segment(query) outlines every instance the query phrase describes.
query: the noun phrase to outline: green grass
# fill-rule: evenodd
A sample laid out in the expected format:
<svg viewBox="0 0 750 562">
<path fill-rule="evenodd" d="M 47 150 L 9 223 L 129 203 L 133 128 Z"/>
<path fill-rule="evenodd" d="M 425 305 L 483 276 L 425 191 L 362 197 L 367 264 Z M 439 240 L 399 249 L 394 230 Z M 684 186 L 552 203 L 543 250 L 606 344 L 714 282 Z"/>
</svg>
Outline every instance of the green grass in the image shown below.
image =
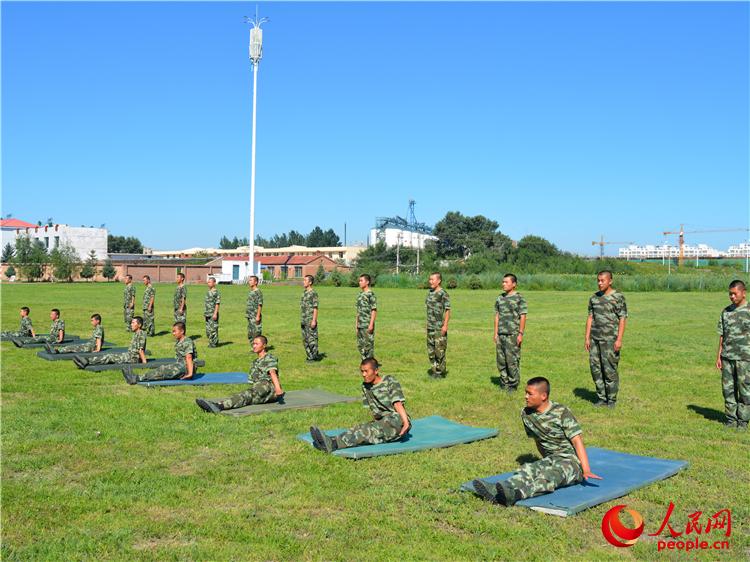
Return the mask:
<svg viewBox="0 0 750 562">
<path fill-rule="evenodd" d="M 605 542 L 600 531 L 601 518 L 613 501 L 564 520 L 520 508 L 502 509 L 455 490 L 462 481 L 516 468 L 520 456 L 536 453 L 533 442 L 525 437 L 519 418 L 523 395 L 502 396 L 490 379 L 496 375 L 491 330 L 495 291 L 452 291 L 453 314 L 448 351 L 449 377 L 443 381 L 428 380 L 424 330 L 424 293 L 414 289 L 380 289 L 376 349 L 385 371 L 401 380 L 412 418 L 436 414 L 473 425 L 499 427 L 498 438 L 451 448 L 354 462 L 321 454 L 294 438 L 312 424 L 339 428 L 368 418 L 358 403 L 236 419 L 205 414 L 193 403 L 197 396 L 220 396 L 239 387 L 153 389 L 127 386 L 119 372 L 89 373 L 76 370 L 69 362 L 46 362 L 5 342 L 2 346 L 2 554 L 4 560 L 295 560 L 467 559 L 592 560 L 679 558 L 685 553 L 656 553 L 655 537 L 643 536 L 633 548 L 617 549 Z M 644 515 L 647 533 L 656 532 L 670 501 L 676 503 L 672 526 L 683 531 L 689 513 L 732 509 L 731 551 L 691 553 L 690 559 L 747 559 L 750 546 L 748 535 L 750 480 L 747 467 L 748 435 L 726 430 L 717 422 L 723 409 L 718 372 L 714 368 L 717 316 L 727 301 L 725 293 L 628 293 L 629 321 L 621 363 L 621 400 L 616 412 L 596 410 L 588 399 L 593 389 L 582 341 L 588 292 L 525 292 L 530 310 L 522 363 L 522 378 L 543 374 L 552 380 L 552 398 L 570 406 L 583 426 L 585 443 L 632 453 L 690 460 L 688 471 L 633 493 L 621 501 Z M 353 332 L 355 289 L 320 287 L 320 348 L 329 356 L 321 364 L 305 365 L 298 324 L 299 287 L 265 287 L 264 329 L 279 356 L 281 380 L 285 390 L 318 387 L 346 394 L 359 393 L 358 359 Z M 6 285 L 2 289 L 2 329 L 16 328 L 19 306 L 30 305 L 36 329 L 47 328 L 49 308 L 60 307 L 70 333 L 89 334 L 89 314 L 101 312 L 109 341 L 127 343 L 120 307 L 122 284 Z M 188 330 L 211 371 L 246 370 L 251 359 L 245 335 L 244 287 L 223 287 L 220 339 L 233 344 L 208 350 L 200 315 L 204 287 L 190 286 Z M 170 323 L 172 286 L 157 285 L 157 331 L 166 331 Z M 149 340 L 154 356 L 172 355 L 172 337 L 166 334 Z"/>
</svg>

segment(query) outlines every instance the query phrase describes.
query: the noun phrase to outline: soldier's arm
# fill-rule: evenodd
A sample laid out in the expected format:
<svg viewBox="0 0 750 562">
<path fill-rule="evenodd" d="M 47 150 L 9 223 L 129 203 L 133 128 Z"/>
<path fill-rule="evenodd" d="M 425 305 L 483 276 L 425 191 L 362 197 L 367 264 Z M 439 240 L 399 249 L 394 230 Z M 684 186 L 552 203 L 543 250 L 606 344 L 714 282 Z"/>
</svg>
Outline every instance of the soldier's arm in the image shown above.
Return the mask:
<svg viewBox="0 0 750 562">
<path fill-rule="evenodd" d="M 441 330 L 442 335 L 446 335 L 448 330 L 448 325 L 450 318 L 451 313 L 451 309 L 447 309 L 444 314 L 443 323 Z"/>
<path fill-rule="evenodd" d="M 396 411 L 399 415 L 401 419 L 402 423 L 402 428 L 400 432 L 399 431 L 399 436 L 403 436 L 410 429 L 410 425 L 409 421 L 404 405 L 402 401 L 398 401 L 393 403 L 394 407 Z"/>
<path fill-rule="evenodd" d="M 184 379 L 192 379 L 194 374 L 194 369 L 193 354 L 189 353 L 185 355 L 186 370 L 186 374 L 179 378 Z"/>
<path fill-rule="evenodd" d="M 148 311 L 153 313 L 155 296 L 153 293 L 150 299 L 148 306 Z"/>
<path fill-rule="evenodd" d="M 496 344 L 498 340 L 499 319 L 500 315 L 500 314 L 496 311 L 494 318 L 494 323 L 493 340 Z"/>
<path fill-rule="evenodd" d="M 585 331 L 585 341 L 584 346 L 586 351 L 590 351 L 590 337 L 592 324 L 593 320 L 593 315 L 588 315 L 587 319 Z"/>
<path fill-rule="evenodd" d="M 217 320 L 219 312 L 219 309 L 220 303 L 217 302 L 214 307 L 213 318 L 213 320 Z"/>
<path fill-rule="evenodd" d="M 377 314 L 377 309 L 373 309 L 371 312 L 369 325 L 368 327 L 368 331 L 369 333 L 373 333 Z"/>
<path fill-rule="evenodd" d="M 722 362 L 721 353 L 723 345 L 723 335 L 719 337 L 719 342 L 716 361 L 716 368 L 720 370 L 722 369 Z"/>
<path fill-rule="evenodd" d="M 313 315 L 311 325 L 312 329 L 313 328 L 317 327 L 318 309 L 317 306 L 313 308 Z"/>
<path fill-rule="evenodd" d="M 520 347 L 522 343 L 526 325 L 527 314 L 521 314 L 520 317 L 519 334 L 517 340 L 517 345 Z"/>
<path fill-rule="evenodd" d="M 184 295 L 181 298 L 179 307 L 178 308 L 180 314 L 184 314 L 185 304 L 186 299 Z"/>
<path fill-rule="evenodd" d="M 58 343 L 62 343 L 64 339 L 64 329 L 63 331 L 62 329 L 58 331 L 57 341 Z"/>
<path fill-rule="evenodd" d="M 284 393 L 280 384 L 277 373 L 276 369 L 270 369 L 269 372 L 275 391 L 275 396 L 282 396 Z"/>
<path fill-rule="evenodd" d="M 102 347 L 102 338 L 96 338 L 94 352 L 100 352 Z"/>
<path fill-rule="evenodd" d="M 574 448 L 581 465 L 584 479 L 594 478 L 595 479 L 602 479 L 601 477 L 591 472 L 588 458 L 586 450 L 584 446 L 581 434 L 578 434 L 570 440 Z"/>
<path fill-rule="evenodd" d="M 619 319 L 618 330 L 617 338 L 614 344 L 615 351 L 619 351 L 622 346 L 622 339 L 624 334 L 627 318 L 623 317 Z"/>
<path fill-rule="evenodd" d="M 263 305 L 261 304 L 259 304 L 257 308 L 256 317 L 256 323 L 260 323 L 261 322 L 262 314 L 262 309 Z"/>
<path fill-rule="evenodd" d="M 147 359 L 145 355 L 145 350 L 142 348 L 141 347 L 138 351 L 139 358 L 141 363 L 147 363 Z"/>
</svg>

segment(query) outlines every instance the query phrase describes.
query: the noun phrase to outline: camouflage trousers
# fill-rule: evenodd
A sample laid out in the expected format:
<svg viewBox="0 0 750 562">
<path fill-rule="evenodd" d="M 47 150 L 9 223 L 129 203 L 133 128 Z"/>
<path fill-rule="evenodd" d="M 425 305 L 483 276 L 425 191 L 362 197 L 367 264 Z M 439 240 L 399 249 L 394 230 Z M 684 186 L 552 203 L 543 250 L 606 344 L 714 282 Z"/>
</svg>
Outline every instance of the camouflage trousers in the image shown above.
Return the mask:
<svg viewBox="0 0 750 562">
<path fill-rule="evenodd" d="M 132 331 L 131 328 L 131 322 L 134 315 L 134 310 L 130 308 L 124 307 L 123 311 L 124 317 L 124 321 L 126 328 L 127 331 Z"/>
<path fill-rule="evenodd" d="M 208 341 L 210 347 L 218 347 L 219 324 L 219 320 L 213 320 L 213 316 L 205 316 L 205 320 L 206 334 Z"/>
<path fill-rule="evenodd" d="M 187 331 L 186 318 L 186 313 L 183 312 L 181 315 L 178 311 L 179 310 L 174 310 L 174 322 L 181 322 L 186 325 L 186 329 Z"/>
<path fill-rule="evenodd" d="M 187 373 L 187 367 L 185 362 L 177 361 L 177 362 L 160 366 L 156 368 L 147 370 L 144 374 L 138 376 L 138 381 L 152 381 L 176 379 L 181 377 Z"/>
<path fill-rule="evenodd" d="M 155 313 L 152 311 L 150 312 L 144 309 L 142 315 L 144 321 L 143 325 L 143 329 L 147 336 L 155 336 Z"/>
<path fill-rule="evenodd" d="M 12 338 L 25 337 L 31 337 L 29 331 L 20 332 L 22 331 L 4 331 L 0 333 L 0 336 L 3 340 Z"/>
<path fill-rule="evenodd" d="M 396 414 L 384 417 L 378 420 L 357 425 L 336 436 L 336 441 L 339 448 L 345 448 L 390 442 L 397 440 L 402 427 L 401 417 Z"/>
<path fill-rule="evenodd" d="M 431 364 L 432 372 L 432 376 L 436 378 L 444 378 L 446 375 L 446 359 L 447 343 L 448 335 L 442 335 L 440 329 L 434 331 L 428 330 L 427 335 L 427 341 L 428 357 Z"/>
<path fill-rule="evenodd" d="M 361 356 L 362 360 L 369 358 L 374 357 L 374 347 L 375 337 L 374 333 L 369 333 L 367 327 L 357 329 L 357 348 Z"/>
<path fill-rule="evenodd" d="M 521 348 L 517 343 L 518 334 L 499 334 L 496 345 L 496 362 L 500 377 L 500 387 L 503 389 L 516 389 L 520 381 L 520 360 Z"/>
<path fill-rule="evenodd" d="M 103 352 L 94 356 L 83 358 L 83 362 L 89 365 L 116 364 L 135 363 L 139 362 L 139 357 L 131 355 L 128 351 L 120 352 L 109 353 Z"/>
<path fill-rule="evenodd" d="M 48 334 L 47 335 L 27 336 L 22 336 L 15 339 L 20 340 L 23 344 L 36 343 L 53 343 L 57 340 Z"/>
<path fill-rule="evenodd" d="M 308 324 L 301 324 L 301 333 L 307 360 L 313 360 L 317 358 L 319 354 L 318 347 L 318 333 L 317 324 L 315 328 L 313 328 Z"/>
<path fill-rule="evenodd" d="M 517 500 L 528 498 L 551 492 L 559 488 L 578 483 L 583 480 L 583 474 L 581 466 L 577 459 L 554 456 L 550 456 L 531 463 L 524 464 L 506 480 L 497 484 L 503 487 L 507 497 Z"/>
<path fill-rule="evenodd" d="M 746 425 L 750 420 L 750 361 L 734 360 L 722 358 L 722 390 L 724 399 L 726 420 L 731 423 Z"/>
<path fill-rule="evenodd" d="M 590 367 L 592 378 L 596 388 L 596 392 L 599 400 L 608 403 L 616 403 L 619 385 L 618 365 L 620 358 L 620 352 L 614 351 L 614 340 L 591 340 L 590 355 Z"/>
<path fill-rule="evenodd" d="M 72 353 L 89 353 L 95 351 L 95 342 L 87 341 L 88 342 L 77 344 L 71 344 L 63 345 L 56 347 L 56 351 L 61 354 Z"/>
<path fill-rule="evenodd" d="M 223 409 L 234 409 L 255 404 L 263 404 L 277 401 L 273 384 L 269 381 L 262 381 L 251 384 L 248 389 L 224 399 L 212 400 Z"/>
<path fill-rule="evenodd" d="M 262 335 L 262 320 L 259 324 L 255 321 L 255 317 L 251 318 L 248 318 L 247 333 L 248 340 L 252 342 L 255 337 Z"/>
</svg>

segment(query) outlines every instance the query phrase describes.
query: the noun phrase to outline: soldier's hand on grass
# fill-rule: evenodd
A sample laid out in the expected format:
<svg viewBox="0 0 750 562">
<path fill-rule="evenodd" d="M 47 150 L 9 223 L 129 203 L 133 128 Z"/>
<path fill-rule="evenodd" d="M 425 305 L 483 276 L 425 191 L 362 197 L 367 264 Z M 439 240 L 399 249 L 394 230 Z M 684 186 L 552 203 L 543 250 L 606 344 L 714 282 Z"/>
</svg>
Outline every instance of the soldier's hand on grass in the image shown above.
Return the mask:
<svg viewBox="0 0 750 562">
<path fill-rule="evenodd" d="M 583 473 L 583 478 L 587 480 L 589 479 L 593 479 L 602 480 L 602 477 L 599 476 L 589 471 L 587 471 Z"/>
<path fill-rule="evenodd" d="M 217 320 L 217 315 L 215 314 L 212 315 L 212 320 L 215 321 Z"/>
<path fill-rule="evenodd" d="M 256 323 L 261 323 L 261 315 L 257 315 L 256 318 Z"/>
<path fill-rule="evenodd" d="M 313 321 L 310 326 L 311 326 L 312 329 L 315 329 L 317 326 L 317 322 L 315 321 Z"/>
<path fill-rule="evenodd" d="M 373 334 L 374 330 L 374 326 L 369 326 L 367 330 L 368 334 Z"/>
<path fill-rule="evenodd" d="M 591 346 L 590 339 L 588 338 L 585 339 L 584 347 L 587 352 L 590 351 Z"/>
<path fill-rule="evenodd" d="M 410 429 L 410 425 L 403 425 L 401 430 L 398 435 L 401 437 L 406 434 L 409 430 Z"/>
<path fill-rule="evenodd" d="M 180 376 L 180 380 L 185 380 L 194 378 L 193 377 L 193 375 L 189 375 L 187 374 L 181 377 Z"/>
<path fill-rule="evenodd" d="M 619 352 L 621 349 L 622 345 L 622 341 L 618 339 L 614 343 L 614 350 L 615 352 Z"/>
<path fill-rule="evenodd" d="M 716 364 L 716 368 L 719 370 L 723 369 L 722 368 L 722 361 L 721 357 L 717 357 Z"/>
<path fill-rule="evenodd" d="M 443 326 L 441 329 L 441 334 L 442 336 L 446 336 L 448 331 L 448 327 L 444 325 Z"/>
<path fill-rule="evenodd" d="M 521 347 L 523 340 L 523 335 L 521 334 L 519 334 L 517 338 L 517 346 L 520 347 Z"/>
</svg>

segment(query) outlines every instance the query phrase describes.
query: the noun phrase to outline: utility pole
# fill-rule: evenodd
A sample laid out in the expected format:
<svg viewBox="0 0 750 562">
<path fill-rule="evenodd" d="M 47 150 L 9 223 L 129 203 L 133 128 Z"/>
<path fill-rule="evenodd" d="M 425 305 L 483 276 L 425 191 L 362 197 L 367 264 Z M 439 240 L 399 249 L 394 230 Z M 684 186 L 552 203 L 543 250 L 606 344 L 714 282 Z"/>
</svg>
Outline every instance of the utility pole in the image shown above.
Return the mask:
<svg viewBox="0 0 750 562">
<path fill-rule="evenodd" d="M 400 264 L 400 246 L 402 235 L 403 234 L 399 232 L 397 239 L 397 251 L 396 272 L 397 276 L 399 274 Z"/>
</svg>

